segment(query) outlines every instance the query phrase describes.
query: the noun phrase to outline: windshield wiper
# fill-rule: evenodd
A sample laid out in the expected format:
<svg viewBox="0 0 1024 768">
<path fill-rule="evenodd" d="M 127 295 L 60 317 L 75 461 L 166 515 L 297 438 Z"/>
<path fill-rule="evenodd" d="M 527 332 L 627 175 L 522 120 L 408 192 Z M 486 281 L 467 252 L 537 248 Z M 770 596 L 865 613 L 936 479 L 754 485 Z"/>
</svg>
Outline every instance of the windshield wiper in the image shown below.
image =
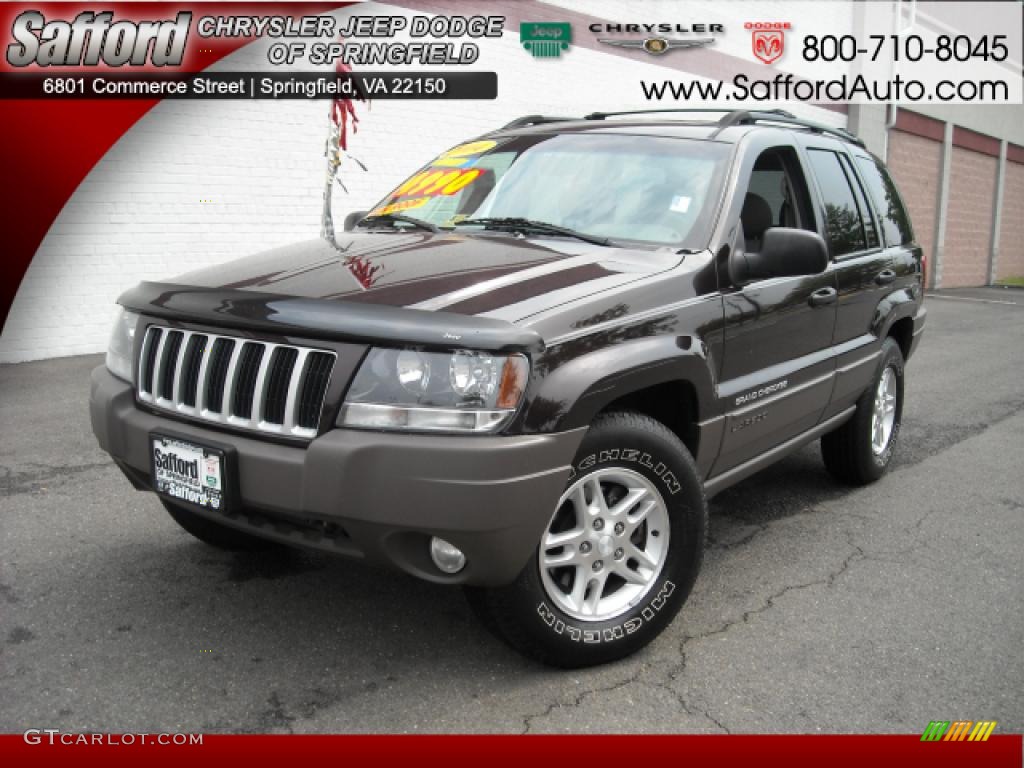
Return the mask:
<svg viewBox="0 0 1024 768">
<path fill-rule="evenodd" d="M 455 223 L 455 226 L 462 226 L 475 225 L 482 226 L 486 229 L 517 231 L 530 231 L 572 237 L 593 244 L 605 246 L 610 245 L 610 239 L 579 232 L 573 229 L 550 223 L 518 217 L 482 217 L 461 220 Z"/>
<path fill-rule="evenodd" d="M 390 214 L 385 214 L 366 216 L 357 223 L 358 226 L 372 226 L 376 223 L 382 223 L 394 225 L 394 223 L 399 222 L 410 224 L 417 228 L 437 233 L 441 231 L 439 227 L 427 221 L 408 216 L 401 214 Z"/>
</svg>

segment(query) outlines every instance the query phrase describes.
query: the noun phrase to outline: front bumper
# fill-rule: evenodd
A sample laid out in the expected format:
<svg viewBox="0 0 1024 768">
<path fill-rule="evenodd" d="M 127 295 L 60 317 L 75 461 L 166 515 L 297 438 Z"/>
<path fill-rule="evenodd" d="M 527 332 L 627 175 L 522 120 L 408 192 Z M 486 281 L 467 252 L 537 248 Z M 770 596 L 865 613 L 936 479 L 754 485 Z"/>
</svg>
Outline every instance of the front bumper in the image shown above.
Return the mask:
<svg viewBox="0 0 1024 768">
<path fill-rule="evenodd" d="M 137 488 L 150 489 L 150 432 L 157 430 L 204 443 L 228 444 L 236 450 L 238 504 L 226 513 L 190 508 L 223 524 L 266 538 L 396 567 L 426 580 L 496 586 L 513 580 L 535 550 L 568 478 L 570 465 L 586 429 L 551 434 L 516 436 L 442 436 L 332 429 L 303 447 L 232 434 L 160 416 L 137 407 L 132 387 L 100 366 L 91 375 L 90 412 L 94 434 Z M 433 534 L 450 541 L 466 553 L 467 567 L 453 576 L 442 573 L 431 562 L 427 546 Z"/>
</svg>

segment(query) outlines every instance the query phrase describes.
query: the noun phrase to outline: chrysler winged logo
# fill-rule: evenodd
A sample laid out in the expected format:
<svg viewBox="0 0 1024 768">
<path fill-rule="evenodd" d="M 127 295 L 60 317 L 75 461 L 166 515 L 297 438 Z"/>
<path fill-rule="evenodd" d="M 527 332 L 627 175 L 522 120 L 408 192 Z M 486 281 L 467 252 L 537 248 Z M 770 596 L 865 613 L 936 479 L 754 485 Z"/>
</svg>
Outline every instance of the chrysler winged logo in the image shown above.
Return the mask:
<svg viewBox="0 0 1024 768">
<path fill-rule="evenodd" d="M 641 39 L 618 39 L 598 38 L 598 42 L 623 48 L 640 49 L 651 55 L 661 55 L 671 50 L 692 48 L 705 46 L 714 43 L 714 38 L 677 39 L 660 37 Z"/>
<path fill-rule="evenodd" d="M 755 57 L 766 64 L 770 64 L 778 60 L 784 54 L 785 39 L 784 35 L 786 30 L 791 28 L 791 24 L 787 22 L 747 22 L 744 27 L 752 31 L 752 51 Z"/>
</svg>

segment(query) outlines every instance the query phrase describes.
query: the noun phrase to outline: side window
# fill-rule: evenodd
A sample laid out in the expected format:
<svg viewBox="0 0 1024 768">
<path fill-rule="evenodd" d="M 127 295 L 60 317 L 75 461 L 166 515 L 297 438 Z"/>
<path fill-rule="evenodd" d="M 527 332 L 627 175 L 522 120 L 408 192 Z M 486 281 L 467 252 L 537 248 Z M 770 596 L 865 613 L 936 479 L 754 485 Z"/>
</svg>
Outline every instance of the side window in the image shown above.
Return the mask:
<svg viewBox="0 0 1024 768">
<path fill-rule="evenodd" d="M 827 234 L 833 258 L 867 249 L 864 225 L 852 188 L 837 153 L 826 150 L 810 149 L 808 153 L 814 174 L 818 181 L 825 208 Z"/>
<path fill-rule="evenodd" d="M 815 230 L 814 218 L 806 182 L 795 150 L 790 147 L 779 147 L 763 151 L 758 157 L 752 170 L 741 215 L 747 251 L 759 252 L 765 231 L 773 227 L 788 227 Z"/>
<path fill-rule="evenodd" d="M 892 246 L 907 244 L 913 241 L 913 234 L 909 219 L 901 198 L 889 174 L 881 164 L 871 158 L 859 157 L 857 159 L 871 198 L 880 217 L 882 230 L 886 244 Z"/>
<path fill-rule="evenodd" d="M 866 199 L 864 190 L 849 158 L 845 156 L 840 156 L 841 162 L 855 196 L 858 208 L 860 212 L 865 231 L 867 248 L 878 248 L 880 244 L 874 217 Z"/>
</svg>

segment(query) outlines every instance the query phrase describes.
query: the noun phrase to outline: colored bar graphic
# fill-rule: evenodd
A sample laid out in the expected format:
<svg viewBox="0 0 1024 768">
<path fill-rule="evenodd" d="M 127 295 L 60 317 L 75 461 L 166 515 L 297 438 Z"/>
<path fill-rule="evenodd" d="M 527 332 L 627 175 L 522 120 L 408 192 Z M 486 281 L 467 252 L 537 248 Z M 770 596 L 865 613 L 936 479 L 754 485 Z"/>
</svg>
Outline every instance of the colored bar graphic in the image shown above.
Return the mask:
<svg viewBox="0 0 1024 768">
<path fill-rule="evenodd" d="M 978 742 L 987 741 L 997 725 L 997 721 L 931 721 L 925 729 L 921 737 L 920 741 L 933 741 L 956 742 L 967 740 Z"/>
</svg>

